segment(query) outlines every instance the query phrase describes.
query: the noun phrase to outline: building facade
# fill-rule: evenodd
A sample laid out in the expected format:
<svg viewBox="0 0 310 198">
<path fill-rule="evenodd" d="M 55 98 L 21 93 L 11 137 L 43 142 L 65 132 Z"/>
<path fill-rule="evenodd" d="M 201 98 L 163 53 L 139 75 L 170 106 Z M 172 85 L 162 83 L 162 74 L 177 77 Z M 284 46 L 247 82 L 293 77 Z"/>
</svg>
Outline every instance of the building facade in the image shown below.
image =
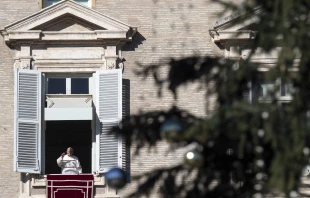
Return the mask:
<svg viewBox="0 0 310 198">
<path fill-rule="evenodd" d="M 168 109 L 173 103 L 199 116 L 204 116 L 216 109 L 215 97 L 198 88 L 196 84 L 181 88 L 178 94 L 178 100 L 174 101 L 172 94 L 165 90 L 160 98 L 152 77 L 144 78 L 136 74 L 137 70 L 152 64 L 161 65 L 163 77 L 167 74 L 167 62 L 172 58 L 176 59 L 196 55 L 221 56 L 232 59 L 247 58 L 253 40 L 257 33 L 255 14 L 259 9 L 247 14 L 235 14 L 218 20 L 218 14 L 223 8 L 207 0 L 80 0 L 1 0 L 0 5 L 0 27 L 1 33 L 0 52 L 0 92 L 2 97 L 0 101 L 0 197 L 43 198 L 46 192 L 46 174 L 61 173 L 55 161 L 68 146 L 73 147 L 82 164 L 83 173 L 93 173 L 95 177 L 95 198 L 120 197 L 135 190 L 137 185 L 134 181 L 129 181 L 128 185 L 119 192 L 108 188 L 102 174 L 112 167 L 119 166 L 126 170 L 129 176 L 138 175 L 160 167 L 173 165 L 183 159 L 183 152 L 179 151 L 167 154 L 168 144 L 162 142 L 156 146 L 156 151 L 150 151 L 146 148 L 141 150 L 139 155 L 135 155 L 133 150 L 124 144 L 121 137 L 116 138 L 106 133 L 106 128 L 119 122 L 123 116 L 136 114 L 143 111 Z M 253 62 L 263 63 L 258 69 L 263 72 L 274 66 L 277 60 L 278 48 L 268 54 L 260 53 L 259 48 L 252 58 Z M 291 99 L 289 92 L 284 91 L 280 96 L 285 103 Z M 261 87 L 263 96 L 272 85 L 263 83 Z M 283 84 L 284 90 L 289 90 L 289 86 Z M 150 197 L 158 197 L 154 191 Z"/>
<path fill-rule="evenodd" d="M 83 173 L 95 173 L 95 197 L 119 197 L 134 190 L 136 185 L 132 181 L 120 193 L 107 188 L 102 173 L 114 166 L 122 166 L 131 176 L 140 174 L 161 166 L 168 166 L 183 158 L 182 152 L 167 155 L 161 154 L 169 148 L 165 141 L 157 145 L 157 153 L 142 149 L 139 156 L 134 155 L 129 148 L 125 146 L 120 138 L 116 139 L 105 133 L 105 128 L 118 122 L 122 116 L 135 114 L 139 112 L 157 109 L 167 109 L 175 101 L 170 93 L 164 91 L 161 98 L 157 96 L 157 89 L 152 78 L 144 79 L 134 73 L 141 67 L 153 64 L 162 64 L 163 75 L 167 74 L 166 63 L 170 58 L 181 58 L 196 54 L 201 55 L 219 55 L 224 54 L 212 41 L 208 28 L 217 17 L 217 13 L 221 10 L 220 6 L 205 0 L 158 1 L 154 0 L 135 1 L 129 0 L 62 0 L 5 0 L 0 2 L 1 51 L 0 56 L 0 92 L 2 96 L 0 103 L 0 197 L 45 197 L 45 175 L 59 172 L 56 162 L 57 157 L 69 146 L 73 147 L 82 164 Z M 192 85 L 181 89 L 176 104 L 199 116 L 204 116 L 209 108 L 205 100 L 205 91 L 197 91 L 197 85 Z"/>
</svg>

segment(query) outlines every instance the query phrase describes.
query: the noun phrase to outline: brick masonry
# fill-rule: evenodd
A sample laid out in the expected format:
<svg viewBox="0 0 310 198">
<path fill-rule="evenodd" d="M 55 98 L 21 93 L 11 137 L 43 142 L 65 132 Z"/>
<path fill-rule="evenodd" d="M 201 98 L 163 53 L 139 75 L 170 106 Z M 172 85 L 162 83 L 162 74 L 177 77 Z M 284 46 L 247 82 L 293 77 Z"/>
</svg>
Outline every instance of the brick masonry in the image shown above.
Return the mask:
<svg viewBox="0 0 310 198">
<path fill-rule="evenodd" d="M 151 77 L 144 80 L 134 74 L 134 70 L 138 68 L 137 63 L 139 63 L 144 67 L 150 64 L 163 64 L 162 71 L 163 75 L 168 72 L 164 63 L 171 58 L 180 58 L 190 56 L 195 54 L 200 55 L 219 55 L 222 53 L 211 41 L 208 31 L 208 29 L 217 17 L 217 13 L 221 10 L 221 7 L 206 0 L 96 0 L 94 9 L 128 24 L 138 27 L 138 33 L 134 38 L 133 42 L 126 44 L 123 48 L 123 56 L 125 59 L 125 68 L 123 78 L 130 80 L 130 114 L 137 114 L 140 110 L 145 111 L 157 109 L 168 109 L 170 105 L 174 103 L 173 96 L 168 91 L 164 90 L 162 98 L 157 98 L 157 90 Z M 0 198 L 10 198 L 18 197 L 19 189 L 20 174 L 13 172 L 13 136 L 14 120 L 13 115 L 14 91 L 13 87 L 14 81 L 13 64 L 14 52 L 5 45 L 1 36 L 0 38 L 0 92 L 1 96 L 0 103 Z M 157 149 L 150 152 L 146 149 L 141 151 L 139 156 L 132 155 L 130 165 L 131 175 L 137 175 L 155 168 L 172 165 L 172 163 L 182 160 L 183 155 L 181 151 L 167 155 L 163 152 L 170 149 L 165 142 L 158 144 Z M 29 15 L 39 10 L 38 0 L 0 0 L 0 30 L 6 25 Z M 182 87 L 178 93 L 178 98 L 177 105 L 188 110 L 193 113 L 201 116 L 205 115 L 206 111 L 205 89 L 199 90 L 197 84 Z M 126 194 L 134 189 L 135 185 L 133 181 L 121 194 Z"/>
<path fill-rule="evenodd" d="M 14 120 L 13 116 L 14 114 L 14 77 L 13 64 L 14 52 L 9 49 L 5 44 L 2 37 L 0 35 L 0 92 L 1 96 L 0 101 L 0 198 L 14 198 L 19 196 L 19 188 L 20 174 L 13 171 L 13 146 L 14 136 L 13 138 Z M 4 0 L 0 2 L 0 29 L 3 29 L 4 26 L 31 14 L 39 10 L 39 6 L 37 0 Z"/>
</svg>

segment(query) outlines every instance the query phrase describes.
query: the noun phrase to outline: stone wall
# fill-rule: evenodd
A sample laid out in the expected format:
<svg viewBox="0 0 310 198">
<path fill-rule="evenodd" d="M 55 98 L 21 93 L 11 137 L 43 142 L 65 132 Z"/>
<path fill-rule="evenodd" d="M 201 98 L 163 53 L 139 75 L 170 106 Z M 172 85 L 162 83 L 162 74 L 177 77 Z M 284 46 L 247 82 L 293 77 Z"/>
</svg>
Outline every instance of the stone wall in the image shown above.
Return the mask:
<svg viewBox="0 0 310 198">
<path fill-rule="evenodd" d="M 217 14 L 221 8 L 207 0 L 96 0 L 94 9 L 128 24 L 138 27 L 138 32 L 131 43 L 126 44 L 123 48 L 123 56 L 125 60 L 124 78 L 127 79 L 130 85 L 130 114 L 138 113 L 140 110 L 145 111 L 157 109 L 168 109 L 170 105 L 174 103 L 173 96 L 165 90 L 161 98 L 157 98 L 157 89 L 152 78 L 150 77 L 144 80 L 140 77 L 136 76 L 133 72 L 138 68 L 137 63 L 139 63 L 144 67 L 150 64 L 161 64 L 163 76 L 167 71 L 164 63 L 171 58 L 180 58 L 190 56 L 195 54 L 200 55 L 219 55 L 222 53 L 211 41 L 208 31 L 209 26 L 216 20 Z M 13 150 L 14 106 L 14 91 L 13 86 L 14 82 L 13 63 L 14 53 L 4 44 L 2 36 L 0 38 L 0 92 L 1 96 L 0 103 L 0 197 L 18 197 L 19 191 L 20 174 L 13 172 Z M 182 151 L 166 156 L 164 151 L 170 150 L 168 145 L 163 142 L 157 146 L 157 152 L 145 150 L 142 150 L 141 155 L 137 156 L 131 155 L 130 167 L 131 175 L 137 175 L 155 168 L 164 166 L 168 166 L 183 158 Z M 0 0 L 0 29 L 12 22 L 27 16 L 39 10 L 38 0 Z M 188 110 L 194 114 L 202 116 L 206 114 L 205 93 L 205 89 L 198 90 L 198 85 L 189 85 L 179 90 L 177 105 Z M 133 190 L 135 183 L 128 185 L 123 193 L 127 193 Z"/>
</svg>

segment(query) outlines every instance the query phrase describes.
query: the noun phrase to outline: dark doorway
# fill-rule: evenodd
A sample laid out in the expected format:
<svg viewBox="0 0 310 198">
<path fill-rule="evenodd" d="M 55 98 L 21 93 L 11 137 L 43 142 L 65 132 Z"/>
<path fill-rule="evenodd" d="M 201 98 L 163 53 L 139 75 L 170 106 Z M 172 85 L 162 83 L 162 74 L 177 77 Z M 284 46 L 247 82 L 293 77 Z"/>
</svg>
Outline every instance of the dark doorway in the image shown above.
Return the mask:
<svg viewBox="0 0 310 198">
<path fill-rule="evenodd" d="M 79 120 L 74 121 L 46 121 L 45 144 L 45 150 L 46 148 L 45 157 L 45 174 L 60 174 L 61 171 L 56 162 L 57 158 L 61 155 L 62 152 L 65 152 L 68 147 L 72 147 L 74 150 L 74 155 L 78 157 L 81 164 L 83 173 L 91 173 L 91 158 L 92 138 L 91 121 Z"/>
</svg>

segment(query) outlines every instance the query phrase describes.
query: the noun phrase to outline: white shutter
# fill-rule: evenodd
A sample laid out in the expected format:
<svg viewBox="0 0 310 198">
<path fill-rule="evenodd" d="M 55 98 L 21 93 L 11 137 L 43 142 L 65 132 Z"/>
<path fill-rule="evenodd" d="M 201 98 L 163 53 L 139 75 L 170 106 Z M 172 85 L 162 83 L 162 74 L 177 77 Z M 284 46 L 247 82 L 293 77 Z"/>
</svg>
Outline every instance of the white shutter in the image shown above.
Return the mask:
<svg viewBox="0 0 310 198">
<path fill-rule="evenodd" d="M 112 168 L 119 167 L 121 168 L 122 164 L 122 140 L 121 136 L 117 136 L 114 134 L 109 134 L 110 127 L 117 125 L 121 121 L 122 117 L 122 72 L 119 68 L 114 70 L 101 70 L 96 73 L 96 111 L 99 121 L 97 128 L 96 141 L 97 145 L 96 156 L 97 166 L 97 171 L 102 173 L 107 171 Z"/>
<path fill-rule="evenodd" d="M 34 173 L 41 173 L 41 165 L 40 161 L 41 155 L 40 151 L 41 143 L 40 135 L 41 131 L 41 74 L 39 71 L 29 70 L 15 70 L 15 111 L 14 134 L 14 167 L 15 171 L 19 172 Z"/>
</svg>

